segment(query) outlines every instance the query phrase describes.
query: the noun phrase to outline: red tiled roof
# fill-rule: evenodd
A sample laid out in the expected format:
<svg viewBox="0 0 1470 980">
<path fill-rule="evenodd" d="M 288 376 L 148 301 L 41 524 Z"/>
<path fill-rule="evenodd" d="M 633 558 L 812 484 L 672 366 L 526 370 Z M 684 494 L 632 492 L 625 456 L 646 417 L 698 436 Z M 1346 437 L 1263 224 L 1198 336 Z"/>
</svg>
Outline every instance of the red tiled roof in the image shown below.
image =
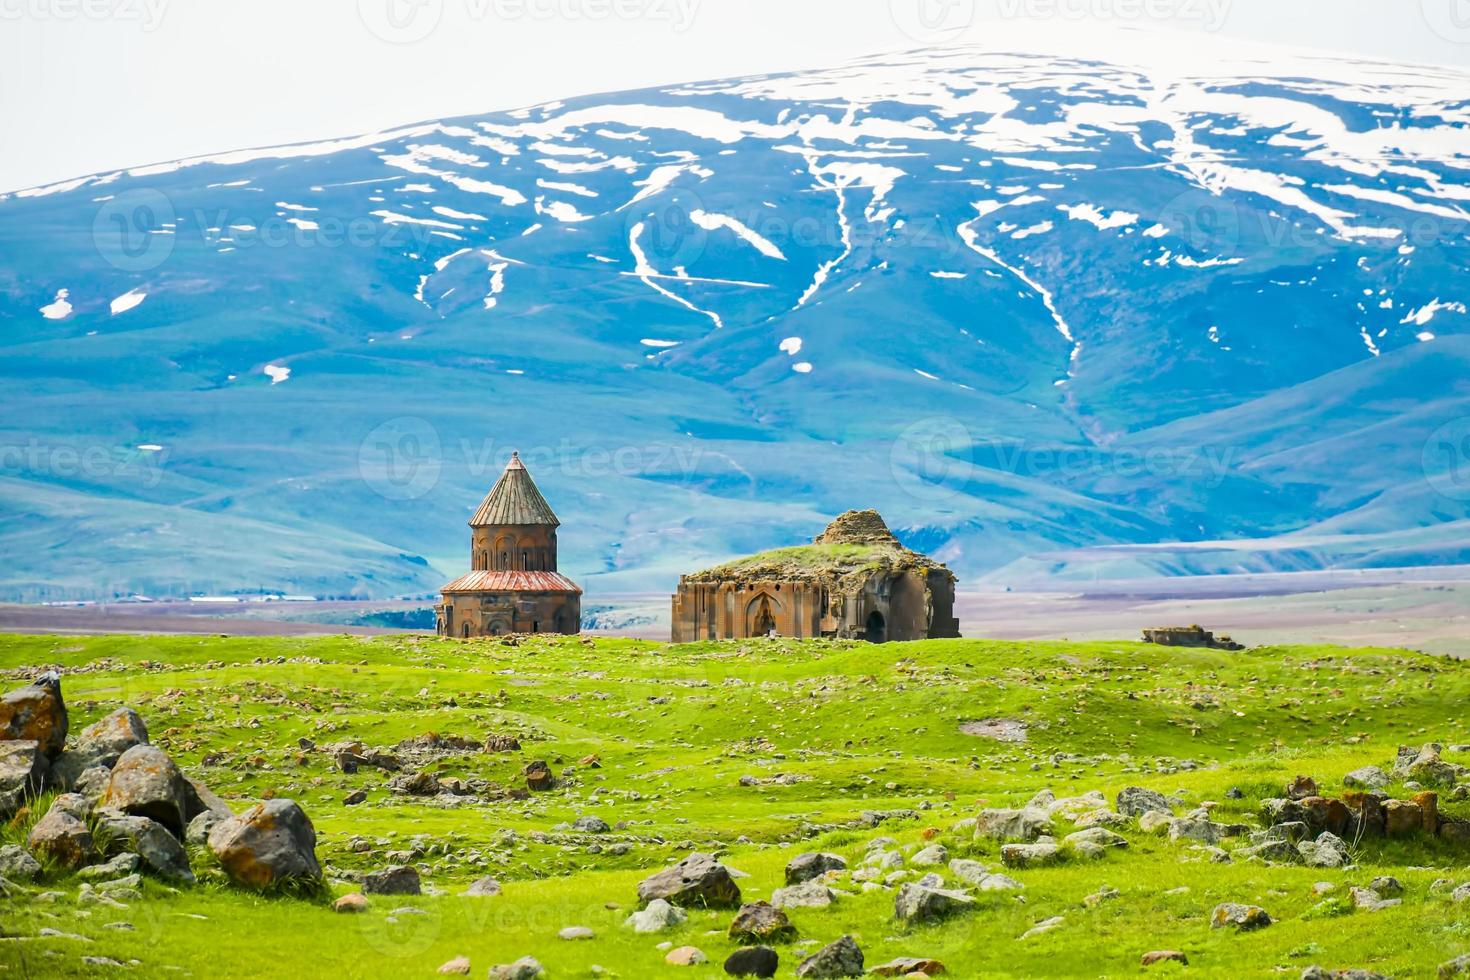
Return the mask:
<svg viewBox="0 0 1470 980">
<path fill-rule="evenodd" d="M 567 592 L 580 594 L 582 590 L 573 582 L 559 573 L 543 571 L 473 571 L 441 588 L 443 593 L 518 592 Z"/>
</svg>

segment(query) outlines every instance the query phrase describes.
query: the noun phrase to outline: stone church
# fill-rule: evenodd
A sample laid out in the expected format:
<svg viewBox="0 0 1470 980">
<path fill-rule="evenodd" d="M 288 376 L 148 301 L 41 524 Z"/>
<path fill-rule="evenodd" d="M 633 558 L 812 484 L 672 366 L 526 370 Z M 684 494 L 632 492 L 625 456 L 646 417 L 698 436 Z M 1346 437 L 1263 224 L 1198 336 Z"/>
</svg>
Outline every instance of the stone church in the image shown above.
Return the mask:
<svg viewBox="0 0 1470 980">
<path fill-rule="evenodd" d="M 778 549 L 681 577 L 677 593 L 672 598 L 672 639 L 674 643 L 767 636 L 857 638 L 877 642 L 959 637 L 959 624 L 954 615 L 955 575 L 944 565 L 902 546 L 875 510 L 845 512 L 809 545 Z"/>
<path fill-rule="evenodd" d="M 504 472 L 469 521 L 472 532 L 472 572 L 442 587 L 442 603 L 436 608 L 438 634 L 465 638 L 522 633 L 579 633 L 581 617 L 581 588 L 557 572 L 557 529 L 560 523 L 517 454 L 513 452 Z"/>
</svg>

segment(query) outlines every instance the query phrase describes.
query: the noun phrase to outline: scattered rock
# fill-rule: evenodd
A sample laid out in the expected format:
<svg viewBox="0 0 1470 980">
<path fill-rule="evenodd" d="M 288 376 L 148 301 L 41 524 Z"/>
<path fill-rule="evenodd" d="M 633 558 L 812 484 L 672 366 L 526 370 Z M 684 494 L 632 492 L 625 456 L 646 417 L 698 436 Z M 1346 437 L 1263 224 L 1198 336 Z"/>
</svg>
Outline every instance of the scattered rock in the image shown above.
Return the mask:
<svg viewBox="0 0 1470 980">
<path fill-rule="evenodd" d="M 806 908 L 823 908 L 831 905 L 833 901 L 833 893 L 823 880 L 813 879 L 797 885 L 776 889 L 772 896 L 772 904 L 781 909 Z"/>
<path fill-rule="evenodd" d="M 741 893 L 728 869 L 708 855 L 694 852 L 674 867 L 650 876 L 638 885 L 638 898 L 645 903 L 660 898 L 681 904 L 698 904 L 710 907 L 738 907 L 741 903 Z"/>
<path fill-rule="evenodd" d="M 1352 862 L 1346 843 L 1335 835 L 1325 831 L 1314 841 L 1302 841 L 1297 844 L 1297 849 L 1304 863 L 1309 867 L 1330 868 L 1342 867 Z"/>
<path fill-rule="evenodd" d="M 1456 780 L 1456 768 L 1442 761 L 1437 746 L 1431 745 L 1423 746 L 1417 756 L 1407 767 L 1407 777 L 1425 786 L 1436 787 L 1454 787 Z"/>
<path fill-rule="evenodd" d="M 814 980 L 861 976 L 864 971 L 864 958 L 861 950 L 851 936 L 844 937 L 809 956 L 797 967 L 796 977 Z"/>
<path fill-rule="evenodd" d="M 467 957 L 459 956 L 443 964 L 438 968 L 437 972 L 442 975 L 468 975 L 471 970 L 471 961 Z"/>
<path fill-rule="evenodd" d="M 779 955 L 771 948 L 758 946 L 743 948 L 735 951 L 726 959 L 723 968 L 727 975 L 742 977 L 771 978 L 775 976 L 779 967 Z"/>
<path fill-rule="evenodd" d="M 936 959 L 909 957 L 901 957 L 872 968 L 868 972 L 874 975 L 895 977 L 936 976 L 945 972 L 944 964 Z"/>
<path fill-rule="evenodd" d="M 1088 829 L 1075 832 L 1066 836 L 1063 840 L 1064 845 L 1075 848 L 1081 844 L 1092 844 L 1105 848 L 1120 848 L 1129 846 L 1127 839 L 1118 834 L 1103 827 L 1093 827 Z"/>
<path fill-rule="evenodd" d="M 945 865 L 949 859 L 947 850 L 943 845 L 933 844 L 919 851 L 910 857 L 909 864 L 916 867 L 931 867 Z"/>
<path fill-rule="evenodd" d="M 163 826 L 148 818 L 105 811 L 99 814 L 99 823 L 115 846 L 124 846 L 139 856 L 144 864 L 154 873 L 168 880 L 190 882 L 195 879 L 186 850 L 177 838 Z"/>
<path fill-rule="evenodd" d="M 1039 836 L 1052 834 L 1052 822 L 1046 811 L 1038 808 L 1029 807 L 1021 809 L 986 809 L 977 814 L 975 836 L 1003 840 L 1016 840 L 1035 841 Z"/>
<path fill-rule="evenodd" d="M 1061 862 L 1061 850 L 1056 844 L 1037 843 L 1035 844 L 1007 844 L 1002 846 L 1001 851 L 1002 862 L 1009 868 L 1025 868 L 1045 866 Z"/>
<path fill-rule="evenodd" d="M 671 950 L 666 954 L 665 961 L 671 965 L 680 966 L 693 966 L 705 963 L 708 959 L 705 953 L 696 947 L 690 946 L 683 946 Z"/>
<path fill-rule="evenodd" d="M 595 938 L 595 932 L 590 928 L 582 926 L 571 926 L 561 929 L 558 933 L 558 938 L 564 941 L 586 941 Z"/>
<path fill-rule="evenodd" d="M 1370 888 L 1354 887 L 1350 891 L 1352 901 L 1355 907 L 1367 911 L 1375 911 L 1403 904 L 1401 899 L 1386 899 L 1377 892 Z"/>
<path fill-rule="evenodd" d="M 1020 938 L 1024 940 L 1049 932 L 1065 924 L 1065 919 L 1061 916 L 1055 916 L 1042 921 L 1026 931 Z"/>
<path fill-rule="evenodd" d="M 1407 837 L 1416 835 L 1422 831 L 1424 821 L 1422 808 L 1416 803 L 1405 800 L 1390 799 L 1383 805 L 1386 835 L 1391 838 Z"/>
<path fill-rule="evenodd" d="M 146 725 L 133 709 L 124 707 L 118 709 L 80 732 L 74 742 L 61 753 L 53 769 L 58 782 L 66 789 L 74 789 L 83 772 L 98 767 L 111 770 L 129 748 L 149 743 Z"/>
<path fill-rule="evenodd" d="M 474 882 L 461 894 L 466 897 L 490 897 L 501 894 L 501 885 L 494 877 L 486 876 L 478 879 Z"/>
<path fill-rule="evenodd" d="M 645 909 L 632 913 L 624 923 L 638 933 L 646 934 L 660 932 L 685 922 L 688 916 L 683 910 L 662 899 L 651 900 Z"/>
<path fill-rule="evenodd" d="M 419 872 L 411 866 L 395 865 L 382 870 L 364 875 L 362 885 L 363 893 L 371 895 L 418 895 L 422 893 Z"/>
<path fill-rule="evenodd" d="M 60 677 L 57 673 L 47 673 L 38 678 L 31 684 L 0 696 L 0 741 L 32 741 L 38 743 L 41 753 L 49 760 L 57 758 L 64 750 L 68 728 L 68 717 L 61 690 Z"/>
<path fill-rule="evenodd" d="M 1317 782 L 1313 778 L 1307 775 L 1297 775 L 1286 787 L 1285 796 L 1291 800 L 1302 800 L 1312 797 L 1319 797 Z"/>
<path fill-rule="evenodd" d="M 365 802 L 368 798 L 368 794 L 365 790 L 359 789 L 353 791 L 343 798 L 343 804 L 347 806 L 355 806 Z"/>
<path fill-rule="evenodd" d="M 352 893 L 343 896 L 334 901 L 332 907 L 335 912 L 347 914 L 366 912 L 369 906 L 367 898 L 362 893 Z"/>
<path fill-rule="evenodd" d="M 537 980 L 544 975 L 544 970 L 540 963 L 532 957 L 527 956 L 517 960 L 513 964 L 491 966 L 489 973 L 489 980 Z"/>
<path fill-rule="evenodd" d="M 902 885 L 895 899 L 894 914 L 899 921 L 924 923 L 937 922 L 956 913 L 971 910 L 975 900 L 961 892 L 926 887 L 911 883 Z"/>
<path fill-rule="evenodd" d="M 579 832 L 593 834 L 606 834 L 611 830 L 610 826 L 603 820 L 595 816 L 584 816 L 575 821 L 572 828 Z"/>
<path fill-rule="evenodd" d="M 1445 980 L 1470 974 L 1470 954 L 1465 954 L 1439 965 L 1437 972 L 1437 980 Z"/>
<path fill-rule="evenodd" d="M 1121 893 L 1119 889 L 1108 886 L 1103 886 L 1097 892 L 1084 896 L 1083 905 L 1088 908 L 1095 908 L 1103 903 L 1120 897 Z"/>
<path fill-rule="evenodd" d="M 27 847 L 34 854 L 42 856 L 69 870 L 75 870 L 90 862 L 95 853 L 93 836 L 84 822 L 53 803 L 47 813 L 32 828 L 27 839 Z"/>
<path fill-rule="evenodd" d="M 1379 791 L 1387 787 L 1391 780 L 1389 775 L 1382 768 L 1375 766 L 1366 766 L 1348 773 L 1344 778 L 1344 785 L 1350 788 L 1359 789 L 1374 792 Z"/>
<path fill-rule="evenodd" d="M 99 881 L 119 878 L 136 872 L 142 864 L 141 858 L 135 853 L 124 852 L 116 855 L 104 863 L 89 866 L 80 870 L 77 874 L 78 879 L 88 881 Z"/>
<path fill-rule="evenodd" d="M 33 881 L 38 879 L 42 872 L 42 865 L 23 847 L 11 844 L 0 847 L 0 876 L 13 881 Z"/>
<path fill-rule="evenodd" d="M 207 843 L 209 834 L 212 830 L 223 818 L 210 811 L 206 811 L 198 814 L 190 820 L 186 828 L 184 839 L 187 844 L 194 845 L 199 845 Z"/>
<path fill-rule="evenodd" d="M 436 796 L 440 790 L 438 779 L 430 772 L 426 770 L 410 773 L 401 773 L 391 778 L 388 782 L 388 788 L 390 792 L 400 795 L 427 797 Z"/>
<path fill-rule="evenodd" d="M 954 859 L 949 862 L 949 870 L 954 876 L 971 885 L 978 885 L 989 873 L 988 867 L 981 862 L 967 859 Z"/>
<path fill-rule="evenodd" d="M 1216 906 L 1211 915 L 1211 928 L 1233 927 L 1239 931 L 1249 931 L 1269 926 L 1273 921 L 1265 910 L 1257 906 L 1238 903 L 1223 903 Z"/>
<path fill-rule="evenodd" d="M 796 932 L 785 912 L 769 903 L 762 901 L 741 906 L 728 930 L 729 937 L 738 943 L 777 942 L 795 937 Z"/>
<path fill-rule="evenodd" d="M 163 750 L 149 744 L 139 744 L 126 749 L 113 767 L 111 778 L 99 804 L 99 808 L 147 818 L 163 826 L 178 839 L 183 840 L 187 823 L 185 816 L 185 780 L 181 771 Z"/>
<path fill-rule="evenodd" d="M 1126 787 L 1117 794 L 1116 807 L 1118 813 L 1125 816 L 1140 817 L 1147 813 L 1156 812 L 1172 814 L 1172 808 L 1165 796 L 1157 791 L 1139 787 Z"/>
<path fill-rule="evenodd" d="M 1138 820 L 1140 829 L 1146 833 L 1157 834 L 1167 831 L 1174 818 L 1171 813 L 1163 811 L 1149 811 L 1139 816 Z"/>
<path fill-rule="evenodd" d="M 1188 966 L 1188 960 L 1185 952 L 1174 950 L 1159 950 L 1144 953 L 1141 958 L 1141 965 L 1146 967 L 1165 962 L 1173 962 Z"/>
<path fill-rule="evenodd" d="M 1402 884 L 1395 876 L 1380 876 L 1373 879 L 1369 886 L 1372 890 L 1385 897 L 1396 897 L 1402 895 L 1404 890 Z"/>
<path fill-rule="evenodd" d="M 825 853 L 807 853 L 799 855 L 788 863 L 785 870 L 785 880 L 787 885 L 796 885 L 822 876 L 829 872 L 846 870 L 848 866 L 846 861 L 838 855 Z"/>
<path fill-rule="evenodd" d="M 550 767 L 546 762 L 538 760 L 530 763 L 524 768 L 524 774 L 527 786 L 531 791 L 549 791 L 555 786 L 555 777 Z"/>
<path fill-rule="evenodd" d="M 260 889 L 269 888 L 290 880 L 315 881 L 321 878 L 321 869 L 315 854 L 316 834 L 311 821 L 295 802 L 287 799 L 272 799 L 252 807 L 241 814 L 217 824 L 209 835 L 208 845 L 232 881 L 238 884 Z"/>
<path fill-rule="evenodd" d="M 18 811 L 25 801 L 41 792 L 49 773 L 49 767 L 40 742 L 33 740 L 0 741 L 0 818 L 8 817 Z"/>
</svg>

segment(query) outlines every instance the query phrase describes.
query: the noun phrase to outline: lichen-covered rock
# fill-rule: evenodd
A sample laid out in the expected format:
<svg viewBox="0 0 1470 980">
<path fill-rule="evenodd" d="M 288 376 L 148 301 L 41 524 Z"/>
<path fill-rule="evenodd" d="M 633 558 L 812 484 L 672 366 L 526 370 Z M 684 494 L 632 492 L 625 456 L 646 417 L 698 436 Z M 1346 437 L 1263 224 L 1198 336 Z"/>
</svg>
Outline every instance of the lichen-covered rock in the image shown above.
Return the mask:
<svg viewBox="0 0 1470 980">
<path fill-rule="evenodd" d="M 724 971 L 728 976 L 741 977 L 774 978 L 779 968 L 779 956 L 774 949 L 760 946 L 739 949 L 729 955 L 723 966 Z"/>
<path fill-rule="evenodd" d="M 113 811 L 101 811 L 98 820 L 112 842 L 110 846 L 112 850 L 125 849 L 137 854 L 151 871 L 166 879 L 192 883 L 194 876 L 187 853 L 176 837 L 160 824 L 145 817 L 124 814 Z"/>
<path fill-rule="evenodd" d="M 0 846 L 0 877 L 14 881 L 34 881 L 42 874 L 42 865 L 23 847 L 14 844 Z"/>
<path fill-rule="evenodd" d="M 909 865 L 916 867 L 933 867 L 945 865 L 948 860 L 948 851 L 943 845 L 933 844 L 913 854 L 909 859 Z"/>
<path fill-rule="evenodd" d="M 796 976 L 805 980 L 830 980 L 834 978 L 855 977 L 862 976 L 864 971 L 864 958 L 861 950 L 851 936 L 844 937 L 818 951 L 804 960 L 797 968 Z"/>
<path fill-rule="evenodd" d="M 1437 745 L 1424 745 L 1415 758 L 1407 767 L 1407 777 L 1425 786 L 1438 787 L 1454 787 L 1457 775 L 1455 767 L 1442 762 Z"/>
<path fill-rule="evenodd" d="M 524 774 L 528 789 L 534 791 L 548 791 L 555 787 L 555 776 L 549 765 L 543 761 L 538 760 L 530 763 L 525 767 Z"/>
<path fill-rule="evenodd" d="M 0 741 L 33 741 L 39 743 L 41 752 L 49 762 L 64 751 L 68 729 L 68 717 L 61 690 L 60 676 L 54 673 L 46 673 L 31 684 L 0 696 Z"/>
<path fill-rule="evenodd" d="M 1384 807 L 1386 835 L 1392 838 L 1412 836 L 1422 832 L 1424 823 L 1422 808 L 1411 800 L 1387 800 Z"/>
<path fill-rule="evenodd" d="M 896 919 L 903 922 L 937 922 L 954 914 L 971 910 L 975 903 L 973 899 L 961 892 L 926 887 L 910 883 L 902 885 L 895 899 L 894 914 Z"/>
<path fill-rule="evenodd" d="M 535 958 L 527 956 L 517 960 L 510 964 L 492 966 L 489 971 L 489 980 L 537 980 L 545 974 L 542 966 Z"/>
<path fill-rule="evenodd" d="M 944 964 L 940 961 L 928 958 L 900 957 L 886 963 L 872 968 L 868 971 L 871 975 L 894 977 L 936 976 L 945 972 Z"/>
<path fill-rule="evenodd" d="M 1083 843 L 1092 844 L 1106 848 L 1120 848 L 1129 846 L 1127 839 L 1114 832 L 1100 826 L 1077 831 L 1066 836 L 1063 840 L 1063 844 L 1074 848 Z"/>
<path fill-rule="evenodd" d="M 785 880 L 787 885 L 796 885 L 822 876 L 828 872 L 846 870 L 848 866 L 846 860 L 836 854 L 822 853 L 806 853 L 793 858 L 785 867 Z"/>
<path fill-rule="evenodd" d="M 801 908 L 825 908 L 833 903 L 833 892 L 822 879 L 812 879 L 801 883 L 777 889 L 773 893 L 771 901 L 778 908 L 786 909 Z"/>
<path fill-rule="evenodd" d="M 40 743 L 34 740 L 0 741 L 0 818 L 7 818 L 19 810 L 26 800 L 41 792 L 48 777 L 49 767 Z"/>
<path fill-rule="evenodd" d="M 1172 813 L 1172 807 L 1164 795 L 1156 791 L 1139 787 L 1126 787 L 1117 794 L 1116 808 L 1119 814 L 1130 817 L 1143 815 L 1149 812 L 1161 812 Z"/>
<path fill-rule="evenodd" d="M 74 740 L 57 759 L 54 769 L 58 782 L 67 789 L 75 788 L 78 780 L 84 772 L 95 767 L 111 769 L 129 748 L 148 743 L 147 728 L 140 716 L 130 708 L 120 708 L 81 731 Z"/>
<path fill-rule="evenodd" d="M 655 899 L 644 909 L 633 913 L 625 921 L 625 925 L 633 929 L 636 933 L 647 934 L 660 932 L 686 922 L 687 914 L 682 910 L 661 899 Z"/>
<path fill-rule="evenodd" d="M 1211 928 L 1222 928 L 1231 927 L 1241 931 L 1249 931 L 1269 926 L 1273 922 L 1267 912 L 1259 906 L 1237 903 L 1223 903 L 1216 906 L 1211 915 Z"/>
<path fill-rule="evenodd" d="M 1382 768 L 1369 765 L 1348 773 L 1344 778 L 1344 786 L 1351 788 L 1375 792 L 1385 788 L 1391 780 L 1388 774 Z"/>
<path fill-rule="evenodd" d="M 190 845 L 200 845 L 207 844 L 209 834 L 218 823 L 227 818 L 223 818 L 210 811 L 200 813 L 191 819 L 186 827 L 185 842 Z"/>
<path fill-rule="evenodd" d="M 209 835 L 208 845 L 228 875 L 236 884 L 258 889 L 270 888 L 288 881 L 314 882 L 321 878 L 321 869 L 315 853 L 316 835 L 310 819 L 293 800 L 273 799 L 257 805 L 216 825 Z"/>
<path fill-rule="evenodd" d="M 1322 832 L 1315 841 L 1298 841 L 1297 849 L 1307 867 L 1330 868 L 1342 867 L 1352 862 L 1346 843 L 1340 838 L 1328 832 Z"/>
<path fill-rule="evenodd" d="M 1053 826 L 1047 811 L 1037 808 L 1028 807 L 1020 809 L 986 809 L 977 814 L 975 834 L 976 838 L 990 838 L 1000 840 L 1034 841 L 1040 836 L 1052 834 Z"/>
<path fill-rule="evenodd" d="M 187 784 L 183 774 L 165 752 L 153 745 L 141 744 L 127 749 L 114 765 L 107 789 L 98 804 L 99 809 L 118 811 L 129 815 L 145 817 L 163 826 L 177 838 L 182 839 L 187 823 L 185 816 L 185 788 Z"/>
<path fill-rule="evenodd" d="M 709 855 L 693 853 L 673 867 L 652 875 L 639 884 L 637 889 L 639 900 L 646 903 L 659 898 L 681 905 L 699 905 L 709 907 L 738 907 L 741 903 L 741 893 L 729 870 Z"/>
<path fill-rule="evenodd" d="M 1286 840 L 1277 838 L 1268 840 L 1245 849 L 1240 854 L 1244 856 L 1253 857 L 1272 863 L 1285 864 L 1298 864 L 1303 862 L 1303 856 L 1296 846 Z"/>
<path fill-rule="evenodd" d="M 738 911 L 728 930 L 729 937 L 738 943 L 778 942 L 795 936 L 796 930 L 785 913 L 768 902 L 763 901 L 744 905 Z"/>
<path fill-rule="evenodd" d="M 233 811 L 227 802 L 211 791 L 203 782 L 186 776 L 184 791 L 184 812 L 185 820 L 191 822 L 201 815 L 208 813 L 220 819 L 227 819 L 233 815 Z"/>
<path fill-rule="evenodd" d="M 53 861 L 63 868 L 73 871 L 89 863 L 95 855 L 95 846 L 92 833 L 84 822 L 64 809 L 53 805 L 41 819 L 33 826 L 27 839 L 27 846 L 31 852 Z"/>
</svg>

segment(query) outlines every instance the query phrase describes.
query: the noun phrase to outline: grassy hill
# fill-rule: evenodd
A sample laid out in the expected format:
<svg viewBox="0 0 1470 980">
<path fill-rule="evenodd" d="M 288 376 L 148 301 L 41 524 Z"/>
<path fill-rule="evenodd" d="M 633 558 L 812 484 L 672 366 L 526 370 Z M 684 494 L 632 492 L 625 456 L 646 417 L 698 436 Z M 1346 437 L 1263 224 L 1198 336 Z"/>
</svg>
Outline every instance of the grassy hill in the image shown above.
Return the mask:
<svg viewBox="0 0 1470 980">
<path fill-rule="evenodd" d="M 1460 662 L 1400 651 L 1287 646 L 1231 653 L 1116 643 L 941 641 L 879 646 L 845 642 L 750 641 L 673 647 L 641 641 L 540 638 L 518 644 L 416 637 L 281 639 L 0 636 L 4 687 L 16 687 L 46 664 L 62 667 L 73 732 L 123 704 L 139 710 L 155 742 L 238 809 L 269 794 L 297 799 L 313 819 L 334 895 L 357 890 L 353 877 L 395 863 L 389 852 L 411 852 L 431 895 L 373 898 L 366 914 L 339 916 L 323 901 L 247 896 L 213 880 L 203 851 L 193 854 L 201 885 L 175 890 L 152 880 L 126 908 L 76 907 L 76 882 L 55 877 L 0 903 L 0 974 L 19 977 L 95 975 L 83 956 L 138 963 L 120 976 L 428 976 L 452 957 L 469 956 L 473 975 L 531 954 L 549 977 L 721 977 L 731 911 L 690 910 L 688 922 L 663 935 L 637 935 L 622 922 L 637 907 L 636 882 L 694 849 L 714 853 L 738 871 L 746 901 L 770 898 L 789 859 L 808 850 L 838 853 L 857 869 L 872 839 L 887 835 L 908 855 L 931 842 L 1000 871 L 999 844 L 953 828 L 985 807 L 1018 806 L 1046 787 L 1063 797 L 1140 785 L 1178 798 L 1177 813 L 1216 800 L 1215 820 L 1258 825 L 1259 804 L 1305 773 L 1335 796 L 1347 771 L 1370 764 L 1388 767 L 1399 744 L 1469 743 L 1470 669 Z M 1421 976 L 1470 949 L 1470 920 L 1438 880 L 1470 881 L 1470 853 L 1438 838 L 1357 841 L 1347 870 L 1270 865 L 1240 856 L 1220 864 L 1189 843 L 1143 832 L 1136 823 L 1120 829 L 1130 844 L 1098 860 L 1008 871 L 1025 890 L 978 893 L 976 910 L 935 926 L 909 927 L 893 921 L 894 888 L 864 889 L 844 875 L 830 908 L 791 910 L 799 940 L 777 945 L 787 978 L 805 953 L 851 933 L 873 966 L 900 956 L 937 957 L 954 977 L 1189 975 L 1215 977 L 1298 975 L 1306 966 L 1369 967 L 1388 976 Z M 489 734 L 516 736 L 522 751 L 445 753 L 428 769 L 479 788 L 458 801 L 392 795 L 380 769 L 343 774 L 318 747 L 349 739 L 385 748 L 430 732 L 483 740 Z M 1250 934 L 1209 928 L 1210 911 L 1221 901 L 1262 905 L 1276 922 Z M 1404 884 L 1402 906 L 1354 911 L 1348 890 L 1386 874 Z M 545 759 L 560 778 L 554 791 L 514 799 L 525 763 Z M 701 947 L 711 962 L 687 969 L 664 964 L 660 942 Z M 965 734 L 964 722 L 1020 722 L 1024 742 Z M 458 893 L 486 873 L 503 883 L 501 895 L 473 900 Z M 1138 966 L 1145 951 L 1184 951 L 1190 965 Z M 588 814 L 614 825 L 608 834 L 577 833 L 565 825 Z M 576 924 L 596 931 L 590 942 L 560 941 L 557 931 Z M 1470 818 L 1470 804 L 1441 793 L 1442 814 Z M 1022 940 L 1036 924 L 1060 915 L 1062 924 Z M 1083 903 L 1106 886 L 1120 891 L 1112 900 Z M 360 788 L 368 801 L 348 807 L 342 799 Z M 5 830 L 3 844 L 23 834 L 23 820 Z"/>
</svg>

